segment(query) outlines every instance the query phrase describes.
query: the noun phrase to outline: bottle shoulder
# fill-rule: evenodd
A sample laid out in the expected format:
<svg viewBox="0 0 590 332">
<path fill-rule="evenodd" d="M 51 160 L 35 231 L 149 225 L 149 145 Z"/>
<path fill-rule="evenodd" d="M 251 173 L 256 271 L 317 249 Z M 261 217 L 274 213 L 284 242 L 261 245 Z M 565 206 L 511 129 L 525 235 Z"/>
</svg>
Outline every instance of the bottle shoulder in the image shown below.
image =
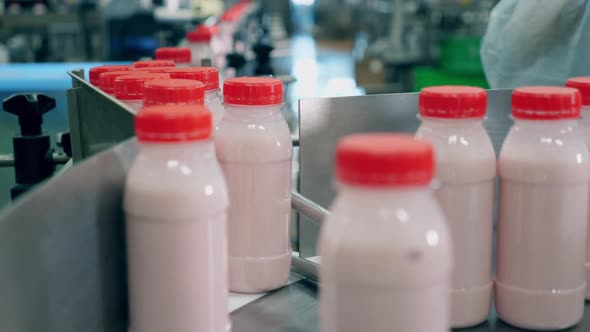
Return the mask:
<svg viewBox="0 0 590 332">
<path fill-rule="evenodd" d="M 510 130 L 502 147 L 499 158 L 499 174 L 504 178 L 539 183 L 566 183 L 580 181 L 587 181 L 590 176 L 590 157 L 585 139 L 581 130 L 578 126 L 570 126 L 550 128 L 525 128 L 515 125 Z"/>
<path fill-rule="evenodd" d="M 488 180 L 494 178 L 496 174 L 496 155 L 490 138 L 482 125 L 465 127 L 457 126 L 450 126 L 438 127 L 422 124 L 419 128 L 416 134 L 417 138 L 424 139 L 432 143 L 435 149 L 435 155 L 437 163 L 436 172 L 436 176 L 440 181 L 461 183 L 478 182 Z"/>
<path fill-rule="evenodd" d="M 165 218 L 172 216 L 182 217 L 214 215 L 226 209 L 228 205 L 228 196 L 225 181 L 220 167 L 217 161 L 213 158 L 205 160 L 160 159 L 148 158 L 140 153 L 130 168 L 126 181 L 124 196 L 124 207 L 126 212 L 138 216 Z"/>
<path fill-rule="evenodd" d="M 290 131 L 284 118 L 279 114 L 280 119 L 235 119 L 226 112 L 223 117 L 215 136 L 215 144 L 217 156 L 220 161 L 228 161 L 252 163 L 288 160 L 292 159 L 293 148 Z"/>
<path fill-rule="evenodd" d="M 423 193 L 407 198 L 392 196 L 390 201 L 384 197 L 378 201 L 373 197 L 359 197 L 359 195 L 338 195 L 331 208 L 332 215 L 324 221 L 319 238 L 319 249 L 325 275 L 335 277 L 343 266 L 354 267 L 355 271 L 348 271 L 343 278 L 351 282 L 360 281 L 384 283 L 398 282 L 429 282 L 448 275 L 452 264 L 450 236 L 443 215 L 432 193 Z"/>
</svg>

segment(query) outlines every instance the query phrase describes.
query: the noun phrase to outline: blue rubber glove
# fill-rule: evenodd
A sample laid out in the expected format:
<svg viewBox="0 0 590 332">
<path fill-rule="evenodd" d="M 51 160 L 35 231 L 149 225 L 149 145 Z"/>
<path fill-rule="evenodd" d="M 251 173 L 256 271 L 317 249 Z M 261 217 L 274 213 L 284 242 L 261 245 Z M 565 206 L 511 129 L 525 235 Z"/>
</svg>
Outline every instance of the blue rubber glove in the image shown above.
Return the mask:
<svg viewBox="0 0 590 332">
<path fill-rule="evenodd" d="M 564 85 L 568 77 L 579 76 L 590 76 L 590 11 L 589 0 L 501 0 L 492 11 L 489 24 L 482 43 L 481 56 L 487 80 L 492 88 L 511 88 L 528 85 Z"/>
</svg>

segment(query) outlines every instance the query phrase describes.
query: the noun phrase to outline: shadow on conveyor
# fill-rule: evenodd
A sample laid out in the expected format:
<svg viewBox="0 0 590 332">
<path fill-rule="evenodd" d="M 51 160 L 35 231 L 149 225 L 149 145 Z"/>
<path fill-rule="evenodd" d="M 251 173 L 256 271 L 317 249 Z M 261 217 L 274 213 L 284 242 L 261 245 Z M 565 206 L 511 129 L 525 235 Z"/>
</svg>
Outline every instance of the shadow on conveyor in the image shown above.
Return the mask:
<svg viewBox="0 0 590 332">
<path fill-rule="evenodd" d="M 231 315 L 232 327 L 232 332 L 272 332 L 280 331 L 283 332 L 311 332 L 319 330 L 318 319 L 317 287 L 309 282 L 304 281 L 300 281 L 285 287 L 284 287 L 265 296 L 235 311 Z"/>
</svg>

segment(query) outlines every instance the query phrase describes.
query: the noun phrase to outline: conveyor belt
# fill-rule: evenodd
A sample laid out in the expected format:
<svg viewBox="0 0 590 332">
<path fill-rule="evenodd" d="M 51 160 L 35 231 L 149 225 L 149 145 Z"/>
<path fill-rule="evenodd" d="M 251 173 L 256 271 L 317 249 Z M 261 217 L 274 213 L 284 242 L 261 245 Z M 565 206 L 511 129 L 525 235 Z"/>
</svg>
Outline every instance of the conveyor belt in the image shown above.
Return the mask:
<svg viewBox="0 0 590 332">
<path fill-rule="evenodd" d="M 316 285 L 304 280 L 297 282 L 267 295 L 233 312 L 231 316 L 233 327 L 231 332 L 315 332 L 319 330 L 318 301 L 317 303 L 318 289 Z M 523 330 L 513 327 L 497 319 L 495 311 L 490 314 L 488 321 L 475 327 L 457 330 L 463 332 L 522 332 Z M 584 320 L 574 328 L 567 330 L 569 332 L 585 332 L 590 331 L 590 302 L 586 303 Z M 391 332 L 402 332 L 393 330 Z"/>
</svg>

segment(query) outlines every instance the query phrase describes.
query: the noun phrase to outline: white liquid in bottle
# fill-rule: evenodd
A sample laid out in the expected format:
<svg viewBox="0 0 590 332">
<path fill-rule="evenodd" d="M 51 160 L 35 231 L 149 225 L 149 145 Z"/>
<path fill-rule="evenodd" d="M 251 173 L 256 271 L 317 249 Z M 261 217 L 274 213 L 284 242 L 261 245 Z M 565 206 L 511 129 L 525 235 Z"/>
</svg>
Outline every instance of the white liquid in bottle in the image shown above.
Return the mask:
<svg viewBox="0 0 590 332">
<path fill-rule="evenodd" d="M 452 303 L 451 326 L 456 329 L 477 325 L 486 320 L 490 310 L 492 294 L 492 258 L 494 191 L 494 179 L 496 175 L 496 161 L 495 154 L 491 141 L 482 124 L 486 113 L 486 92 L 480 88 L 456 86 L 441 86 L 422 89 L 420 96 L 420 111 L 422 123 L 415 137 L 430 141 L 434 145 L 437 163 L 436 172 L 439 187 L 436 191 L 436 196 L 448 223 L 453 241 L 454 266 L 451 297 Z"/>
<path fill-rule="evenodd" d="M 582 108 L 581 113 L 582 117 L 580 121 L 580 128 L 583 132 L 587 145 L 590 151 L 590 77 L 576 77 L 568 80 L 566 86 L 578 89 L 582 96 Z M 586 259 L 585 266 L 586 288 L 586 300 L 590 300 L 590 226 L 590 213 L 589 213 L 587 229 L 587 236 Z M 590 210 L 590 195 L 588 205 Z"/>
<path fill-rule="evenodd" d="M 192 57 L 191 61 L 193 66 L 210 66 L 217 67 L 215 53 L 212 46 L 212 41 L 214 36 L 218 31 L 216 27 L 211 27 L 200 25 L 193 31 L 188 32 L 186 36 L 188 42 L 187 46 L 191 49 Z M 211 62 L 208 64 L 203 63 L 203 60 Z"/>
<path fill-rule="evenodd" d="M 280 111 L 283 91 L 280 79 L 243 77 L 224 81 L 224 97 L 227 108 L 215 138 L 216 152 L 227 182 L 231 203 L 228 216 L 230 290 L 245 293 L 256 293 L 272 290 L 282 286 L 287 282 L 290 272 L 291 250 L 289 232 L 291 193 L 291 172 L 292 144 L 289 128 Z"/>
<path fill-rule="evenodd" d="M 127 238 L 131 331 L 136 332 L 187 331 L 214 332 L 229 330 L 227 271 L 227 226 L 226 221 L 228 197 L 221 169 L 215 157 L 214 145 L 211 139 L 211 116 L 204 106 L 154 106 L 143 108 L 136 116 L 136 133 L 139 143 L 139 153 L 129 172 L 125 189 L 124 206 L 127 219 Z"/>
<path fill-rule="evenodd" d="M 434 160 L 432 144 L 405 135 L 385 134 L 361 134 L 344 137 L 339 143 L 336 155 L 338 193 L 331 209 L 332 215 L 323 222 L 318 243 L 321 264 L 319 268 L 320 284 L 320 332 L 354 332 L 363 331 L 380 332 L 401 331 L 424 332 L 447 332 L 450 327 L 450 289 L 452 262 L 451 242 L 443 215 L 429 186 L 433 176 Z"/>
<path fill-rule="evenodd" d="M 578 323 L 583 316 L 585 289 L 584 263 L 585 259 L 590 165 L 587 147 L 578 125 L 581 98 L 578 91 L 570 88 L 548 87 L 528 87 L 515 89 L 513 93 L 512 112 L 515 122 L 504 143 L 499 159 L 500 193 L 497 247 L 497 268 L 495 290 L 495 302 L 498 315 L 505 321 L 520 328 L 548 330 L 565 329 Z"/>
</svg>

